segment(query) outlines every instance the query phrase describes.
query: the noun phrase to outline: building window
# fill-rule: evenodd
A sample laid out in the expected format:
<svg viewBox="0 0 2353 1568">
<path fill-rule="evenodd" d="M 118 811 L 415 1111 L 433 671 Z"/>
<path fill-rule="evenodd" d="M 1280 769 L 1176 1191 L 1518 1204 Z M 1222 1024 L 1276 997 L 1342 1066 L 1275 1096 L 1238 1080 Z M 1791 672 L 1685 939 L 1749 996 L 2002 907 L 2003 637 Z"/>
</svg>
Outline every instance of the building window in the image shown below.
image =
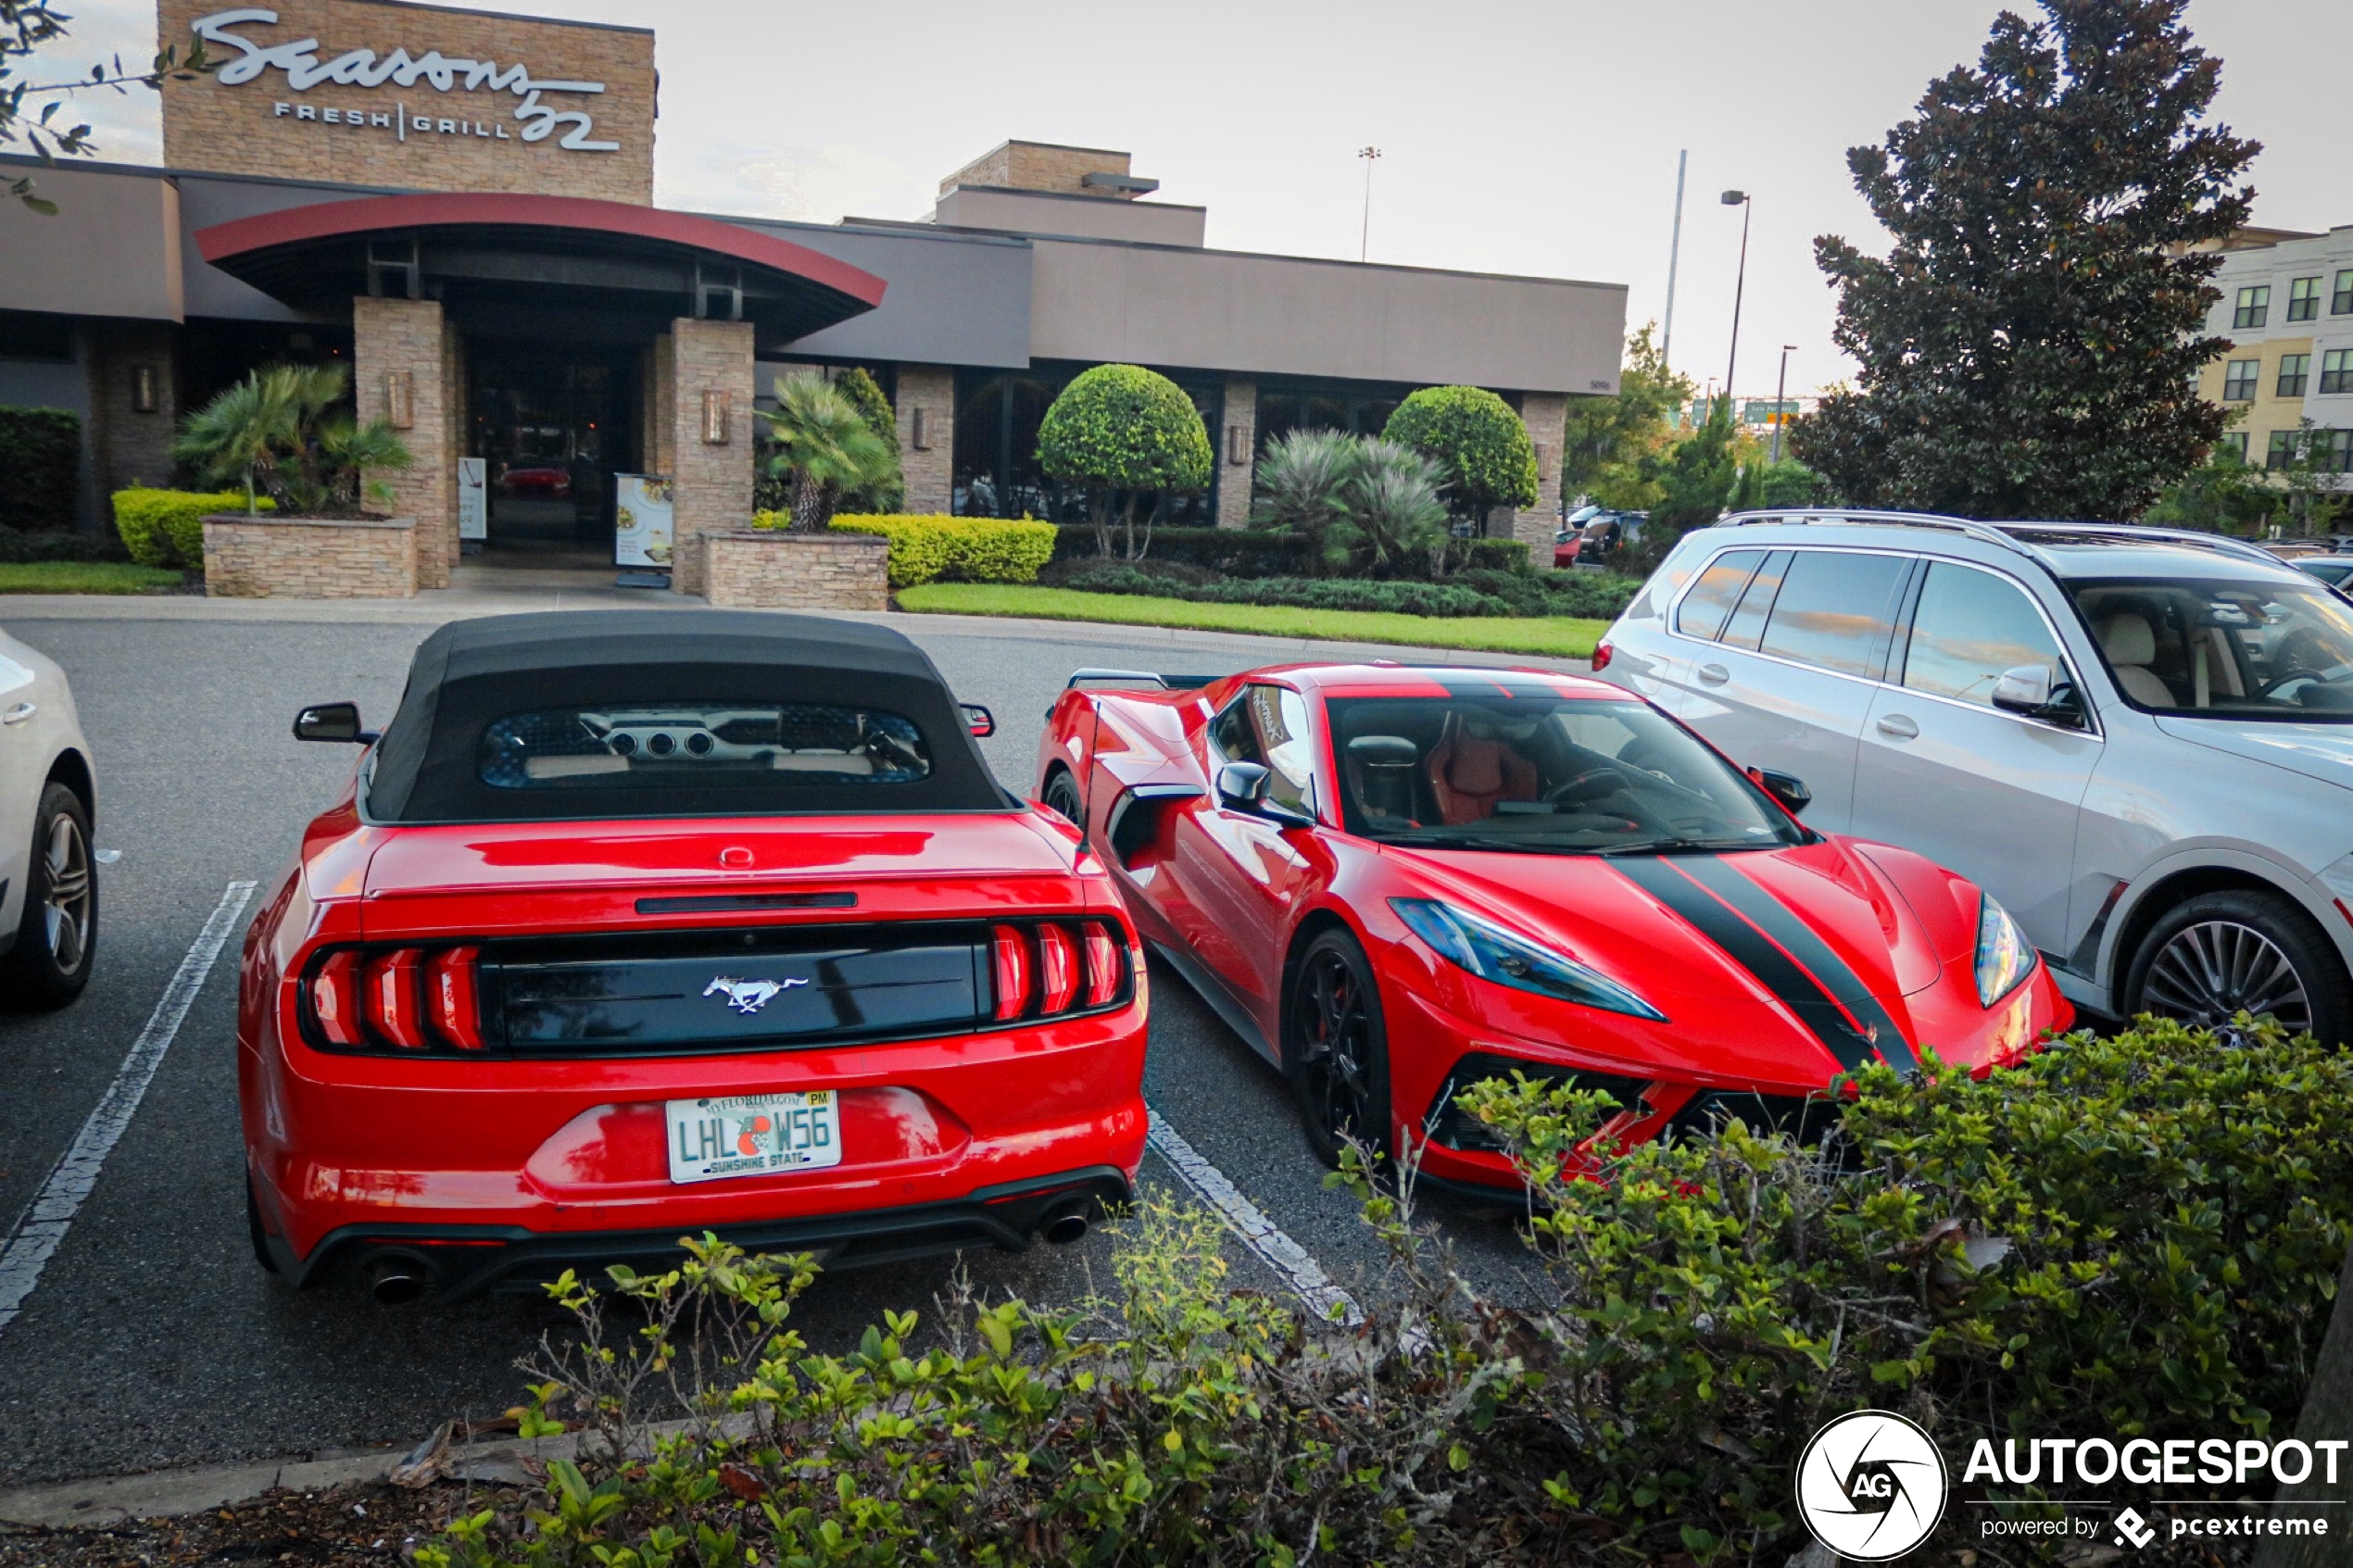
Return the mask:
<svg viewBox="0 0 2353 1568">
<path fill-rule="evenodd" d="M 2341 270 L 2334 275 L 2334 289 L 2331 308 L 2333 314 L 2353 314 L 2353 269 Z"/>
<path fill-rule="evenodd" d="M 2318 392 L 2323 395 L 2353 393 L 2353 349 L 2334 349 L 2323 351 Z"/>
<path fill-rule="evenodd" d="M 2313 466 L 2322 471 L 2333 473 L 2353 473 L 2353 430 L 2327 430 L 2313 433 L 2312 443 Z"/>
<path fill-rule="evenodd" d="M 2281 397 L 2301 397 L 2305 395 L 2310 359 L 2309 353 L 2283 354 L 2280 362 L 2275 395 Z"/>
<path fill-rule="evenodd" d="M 2238 460 L 2244 464 L 2247 459 L 2249 436 L 2246 431 L 2227 432 L 2221 437 L 2219 446 L 2231 450 Z"/>
<path fill-rule="evenodd" d="M 2287 468 L 2294 458 L 2298 433 L 2294 431 L 2276 431 L 2270 433 L 2265 466 L 2269 470 L 2282 470 Z"/>
<path fill-rule="evenodd" d="M 2271 288 L 2266 284 L 2243 287 L 2237 291 L 2233 324 L 2234 330 L 2245 330 L 2263 327 L 2267 324 Z"/>
<path fill-rule="evenodd" d="M 1045 474 L 1038 460 L 1038 431 L 1046 412 L 1060 393 L 1086 366 L 1039 366 L 1021 372 L 959 371 L 957 381 L 951 509 L 955 515 L 1012 518 L 1028 516 L 1066 524 L 1088 521 L 1085 496 Z M 1161 526 L 1215 526 L 1216 489 L 1223 466 L 1213 463 L 1210 486 L 1198 493 L 1137 496 L 1136 519 L 1139 526 L 1149 518 Z M 1222 420 L 1222 383 L 1191 383 L 1175 377 L 1201 412 L 1214 452 L 1216 430 Z"/>
<path fill-rule="evenodd" d="M 1403 389 L 1334 383 L 1261 383 L 1257 404 L 1256 432 L 1259 451 L 1264 452 L 1270 442 L 1293 430 L 1334 430 L 1365 435 L 1379 435 L 1403 395 Z"/>
<path fill-rule="evenodd" d="M 2311 320 L 2318 316 L 2322 279 L 2318 276 L 2292 280 L 2286 319 L 2291 321 Z"/>
<path fill-rule="evenodd" d="M 2260 367 L 2259 359 L 2233 359 L 2227 363 L 2222 399 L 2227 402 L 2252 401 L 2256 396 Z"/>
</svg>

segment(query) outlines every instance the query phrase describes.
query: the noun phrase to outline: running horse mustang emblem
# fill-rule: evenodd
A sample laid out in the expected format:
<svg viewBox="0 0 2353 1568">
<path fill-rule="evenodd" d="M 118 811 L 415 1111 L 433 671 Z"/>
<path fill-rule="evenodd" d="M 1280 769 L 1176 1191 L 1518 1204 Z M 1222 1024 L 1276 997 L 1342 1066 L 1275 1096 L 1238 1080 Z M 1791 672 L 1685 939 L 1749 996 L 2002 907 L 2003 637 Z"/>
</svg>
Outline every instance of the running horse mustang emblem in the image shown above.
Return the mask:
<svg viewBox="0 0 2353 1568">
<path fill-rule="evenodd" d="M 767 980 L 741 981 L 724 976 L 713 978 L 701 995 L 707 997 L 715 995 L 724 995 L 734 1010 L 749 1015 L 756 1013 L 769 1001 L 785 990 L 809 984 L 806 979 L 793 978 L 779 982 Z"/>
</svg>

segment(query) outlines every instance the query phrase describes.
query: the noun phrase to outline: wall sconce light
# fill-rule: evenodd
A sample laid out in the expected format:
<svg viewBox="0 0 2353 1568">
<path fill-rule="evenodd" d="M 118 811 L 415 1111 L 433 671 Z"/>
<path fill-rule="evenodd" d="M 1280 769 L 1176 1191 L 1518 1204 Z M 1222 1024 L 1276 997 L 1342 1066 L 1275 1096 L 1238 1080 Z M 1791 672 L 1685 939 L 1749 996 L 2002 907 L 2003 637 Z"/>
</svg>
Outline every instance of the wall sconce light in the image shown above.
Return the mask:
<svg viewBox="0 0 2353 1568">
<path fill-rule="evenodd" d="M 930 450 L 931 443 L 927 408 L 916 408 L 911 413 L 910 444 L 912 449 L 920 451 Z"/>
<path fill-rule="evenodd" d="M 411 429 L 415 424 L 413 372 L 406 371 L 386 372 L 384 381 L 385 419 L 396 429 Z"/>
<path fill-rule="evenodd" d="M 1245 466 L 1250 462 L 1251 445 L 1249 433 L 1238 423 L 1227 426 L 1227 459 L 1230 466 Z"/>
<path fill-rule="evenodd" d="M 144 414 L 151 414 L 157 411 L 157 384 L 156 366 L 143 363 L 132 367 L 132 401 L 133 411 Z"/>
<path fill-rule="evenodd" d="M 701 441 L 708 445 L 726 445 L 730 438 L 731 393 L 725 390 L 705 390 L 702 395 Z"/>
<path fill-rule="evenodd" d="M 1553 478 L 1553 449 L 1548 444 L 1539 443 L 1534 445 L 1534 454 L 1539 472 L 1540 483 L 1547 483 Z"/>
</svg>

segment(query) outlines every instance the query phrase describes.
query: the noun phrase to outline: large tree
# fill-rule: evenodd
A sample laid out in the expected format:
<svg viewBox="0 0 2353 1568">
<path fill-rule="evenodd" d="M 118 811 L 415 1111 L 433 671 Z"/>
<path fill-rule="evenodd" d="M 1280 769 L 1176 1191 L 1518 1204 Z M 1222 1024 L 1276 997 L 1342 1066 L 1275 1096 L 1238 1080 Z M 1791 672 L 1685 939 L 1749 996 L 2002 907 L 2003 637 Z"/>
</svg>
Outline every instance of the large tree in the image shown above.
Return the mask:
<svg viewBox="0 0 2353 1568">
<path fill-rule="evenodd" d="M 1696 388 L 1691 379 L 1667 366 L 1655 341 L 1655 323 L 1647 323 L 1627 338 L 1617 393 L 1612 395 L 1579 396 L 1569 399 L 1562 462 L 1562 493 L 1568 497 L 1587 496 L 1599 505 L 1626 509 L 1645 509 L 1661 498 L 1656 460 L 1681 437 L 1673 423 L 1676 414 L 1689 404 Z"/>
<path fill-rule="evenodd" d="M 1882 145 L 1849 151 L 1855 183 L 1894 242 L 1881 260 L 1834 236 L 1816 241 L 1818 261 L 1841 293 L 1837 343 L 1861 363 L 1859 381 L 1793 428 L 1793 450 L 1850 502 L 1978 516 L 2129 520 L 2200 459 L 2223 429 L 2224 410 L 2195 395 L 2193 376 L 2226 345 L 2202 332 L 2220 257 L 2188 247 L 2222 239 L 2246 222 L 2253 193 L 2240 179 L 2259 146 L 2205 120 L 2218 86 L 2219 62 L 2194 45 L 2182 19 L 2188 0 L 2044 0 L 2045 20 L 1999 15 L 1978 64 L 1939 79 Z"/>
</svg>

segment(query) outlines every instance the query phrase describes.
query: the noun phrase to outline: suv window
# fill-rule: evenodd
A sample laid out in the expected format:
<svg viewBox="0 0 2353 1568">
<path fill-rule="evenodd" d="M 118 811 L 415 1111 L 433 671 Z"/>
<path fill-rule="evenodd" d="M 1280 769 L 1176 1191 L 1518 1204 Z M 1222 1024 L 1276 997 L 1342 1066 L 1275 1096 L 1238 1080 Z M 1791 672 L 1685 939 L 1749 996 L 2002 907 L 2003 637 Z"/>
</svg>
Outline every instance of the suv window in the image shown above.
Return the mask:
<svg viewBox="0 0 2353 1568">
<path fill-rule="evenodd" d="M 2019 587 L 1991 573 L 1944 561 L 1931 564 L 1917 604 L 1901 683 L 1907 688 L 1990 708 L 1994 684 L 2009 669 L 2039 665 L 2050 668 L 2054 684 L 2067 678 L 2063 655 L 2035 606 Z"/>
<path fill-rule="evenodd" d="M 1722 643 L 1753 650 L 1757 647 L 1766 623 L 1794 553 L 1789 549 L 1771 552 L 1750 582 L 1719 639 Z"/>
<path fill-rule="evenodd" d="M 1909 557 L 1826 550 L 1798 550 L 1776 596 L 1760 645 L 1760 651 L 1844 673 L 1873 678 L 1892 630 L 1896 597 L 1913 562 Z"/>
<path fill-rule="evenodd" d="M 1702 573 L 1677 610 L 1676 630 L 1686 635 L 1714 641 L 1765 554 L 1764 550 L 1733 550 L 1718 557 Z"/>
</svg>

